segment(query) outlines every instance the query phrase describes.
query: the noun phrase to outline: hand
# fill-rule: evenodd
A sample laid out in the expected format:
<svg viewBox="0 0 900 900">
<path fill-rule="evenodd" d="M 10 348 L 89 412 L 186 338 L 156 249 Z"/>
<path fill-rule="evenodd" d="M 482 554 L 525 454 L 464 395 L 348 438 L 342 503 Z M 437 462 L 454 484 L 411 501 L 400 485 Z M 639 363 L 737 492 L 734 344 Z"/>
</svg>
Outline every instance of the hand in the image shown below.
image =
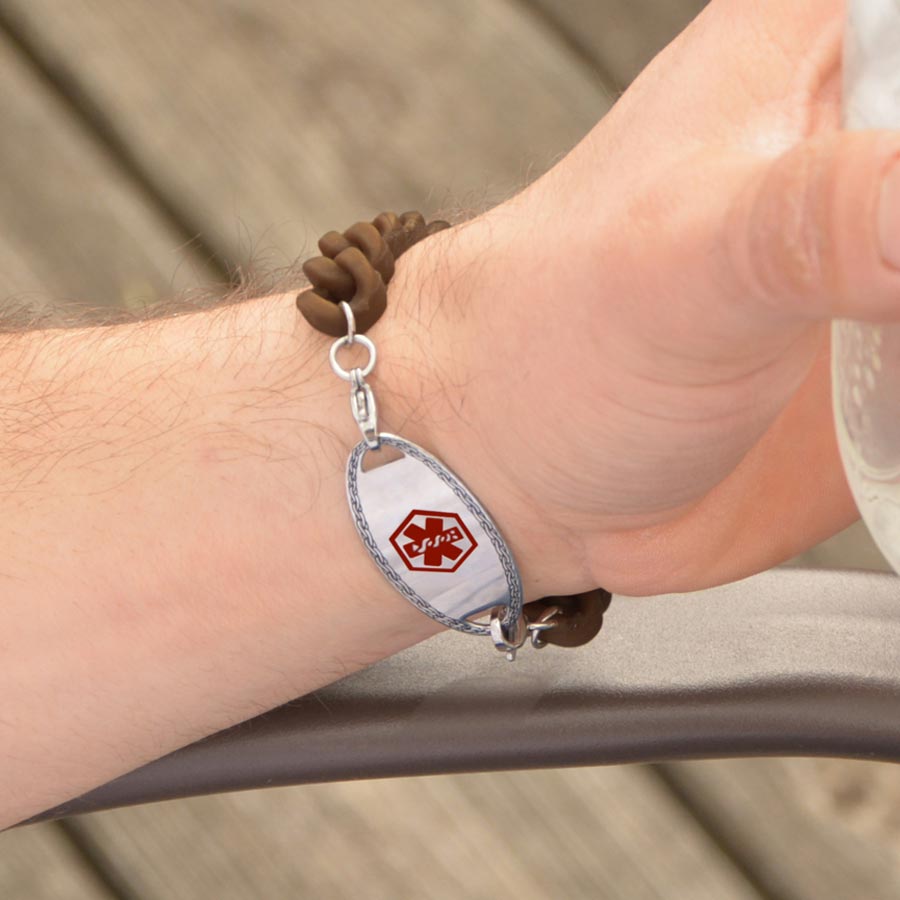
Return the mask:
<svg viewBox="0 0 900 900">
<path fill-rule="evenodd" d="M 511 542 L 533 596 L 602 586 L 627 595 L 690 591 L 736 580 L 780 563 L 851 524 L 859 516 L 843 474 L 833 429 L 830 393 L 830 318 L 900 320 L 900 174 L 884 179 L 900 152 L 900 134 L 839 132 L 843 4 L 834 0 L 746 3 L 741 0 L 715 0 L 695 23 L 656 59 L 606 117 L 567 158 L 514 199 L 422 246 L 418 266 L 434 260 L 421 316 L 442 339 L 428 400 L 435 410 L 433 448 L 477 492 Z"/>
</svg>

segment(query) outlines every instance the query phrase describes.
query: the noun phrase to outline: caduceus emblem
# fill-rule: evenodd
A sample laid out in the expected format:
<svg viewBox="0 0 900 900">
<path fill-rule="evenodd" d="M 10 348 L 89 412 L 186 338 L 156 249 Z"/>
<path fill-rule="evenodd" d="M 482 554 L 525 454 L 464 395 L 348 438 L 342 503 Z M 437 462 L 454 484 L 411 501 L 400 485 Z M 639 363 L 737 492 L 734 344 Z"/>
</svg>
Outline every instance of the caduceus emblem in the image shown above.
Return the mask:
<svg viewBox="0 0 900 900">
<path fill-rule="evenodd" d="M 390 542 L 411 571 L 455 572 L 475 549 L 477 543 L 458 513 L 413 509 L 404 519 L 390 537 Z"/>
</svg>

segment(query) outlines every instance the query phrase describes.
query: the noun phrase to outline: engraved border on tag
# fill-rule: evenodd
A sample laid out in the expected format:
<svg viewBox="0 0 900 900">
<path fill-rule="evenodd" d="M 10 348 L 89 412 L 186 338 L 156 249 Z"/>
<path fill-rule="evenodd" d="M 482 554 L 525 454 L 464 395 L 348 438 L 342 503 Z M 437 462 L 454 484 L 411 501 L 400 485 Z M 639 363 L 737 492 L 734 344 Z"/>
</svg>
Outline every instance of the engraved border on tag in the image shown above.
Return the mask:
<svg viewBox="0 0 900 900">
<path fill-rule="evenodd" d="M 394 434 L 382 432 L 378 435 L 381 443 L 391 446 L 428 467 L 455 495 L 472 515 L 489 539 L 506 580 L 507 601 L 496 605 L 505 605 L 506 611 L 502 622 L 505 628 L 518 621 L 522 613 L 523 595 L 520 573 L 509 548 L 489 514 L 468 488 L 438 459 L 418 445 Z M 359 492 L 359 472 L 366 453 L 371 449 L 362 441 L 353 448 L 347 463 L 347 495 L 354 524 L 370 556 L 387 579 L 399 592 L 424 613 L 447 627 L 470 634 L 491 635 L 490 627 L 450 616 L 433 606 L 406 582 L 402 573 L 397 571 L 383 553 L 370 529 Z"/>
</svg>

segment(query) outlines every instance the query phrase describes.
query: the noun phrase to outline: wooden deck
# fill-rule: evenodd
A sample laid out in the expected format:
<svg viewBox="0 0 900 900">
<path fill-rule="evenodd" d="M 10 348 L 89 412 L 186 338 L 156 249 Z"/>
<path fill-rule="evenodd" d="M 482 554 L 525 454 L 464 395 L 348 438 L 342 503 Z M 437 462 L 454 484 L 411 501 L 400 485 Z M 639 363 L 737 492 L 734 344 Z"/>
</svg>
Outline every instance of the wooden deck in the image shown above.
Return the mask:
<svg viewBox="0 0 900 900">
<path fill-rule="evenodd" d="M 289 265 L 309 252 L 319 231 L 398 205 L 429 209 L 485 207 L 514 191 L 579 141 L 646 62 L 703 6 L 701 0 L 329 0 L 325 2 L 182 0 L 0 0 L 0 263 L 6 295 L 35 307 L 82 301 L 134 307 L 184 288 L 221 283 L 236 264 L 251 273 Z M 860 762 L 771 759 L 435 777 L 324 785 L 216 796 L 104 813 L 0 834 L 0 898 L 7 900 L 314 898 L 621 898 L 625 900 L 877 900 L 900 897 L 900 769 Z M 799 563 L 888 568 L 859 525 L 799 559 Z"/>
</svg>

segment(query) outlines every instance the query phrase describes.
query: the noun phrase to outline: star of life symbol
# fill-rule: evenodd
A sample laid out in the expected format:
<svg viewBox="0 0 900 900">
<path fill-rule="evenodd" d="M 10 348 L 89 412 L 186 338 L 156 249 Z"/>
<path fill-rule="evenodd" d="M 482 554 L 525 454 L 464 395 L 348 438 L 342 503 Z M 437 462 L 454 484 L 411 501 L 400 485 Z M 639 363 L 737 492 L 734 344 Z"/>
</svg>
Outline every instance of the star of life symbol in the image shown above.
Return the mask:
<svg viewBox="0 0 900 900">
<path fill-rule="evenodd" d="M 389 538 L 391 543 L 409 569 L 413 571 L 432 571 L 455 572 L 475 549 L 477 543 L 458 513 L 413 509 Z"/>
</svg>

